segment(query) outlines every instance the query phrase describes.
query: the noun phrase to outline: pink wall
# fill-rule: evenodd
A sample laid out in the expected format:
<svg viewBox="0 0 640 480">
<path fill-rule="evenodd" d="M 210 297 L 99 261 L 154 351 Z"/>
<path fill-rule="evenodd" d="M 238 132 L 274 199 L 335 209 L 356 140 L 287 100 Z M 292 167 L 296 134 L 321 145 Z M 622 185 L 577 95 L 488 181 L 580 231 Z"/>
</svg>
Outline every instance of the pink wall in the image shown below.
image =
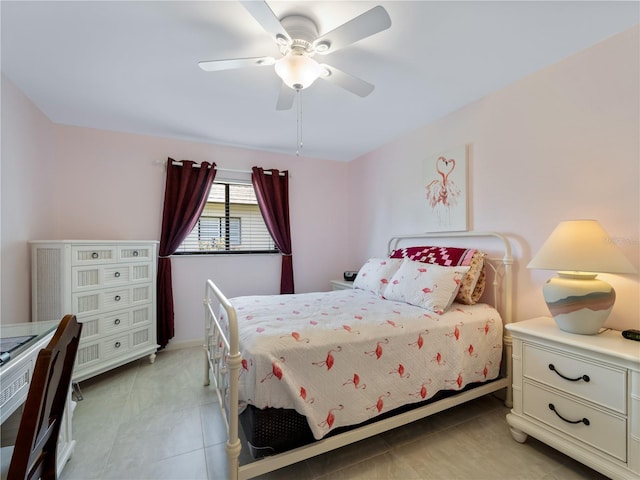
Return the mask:
<svg viewBox="0 0 640 480">
<path fill-rule="evenodd" d="M 52 228 L 50 201 L 53 190 L 51 178 L 55 168 L 55 159 L 52 124 L 14 85 L 2 76 L 2 128 L 0 204 L 1 231 L 0 252 L 0 291 L 1 297 L 0 320 L 4 323 L 19 323 L 29 320 L 30 296 L 29 290 L 30 274 L 30 258 L 25 240 L 43 235 Z"/>
<path fill-rule="evenodd" d="M 329 289 L 329 280 L 340 275 L 346 260 L 346 253 L 336 241 L 336 232 L 345 232 L 347 214 L 344 208 L 347 192 L 346 163 L 315 160 L 176 140 L 115 133 L 81 128 L 56 126 L 57 171 L 54 183 L 58 186 L 55 197 L 57 217 L 54 235 L 58 238 L 143 239 L 159 239 L 164 182 L 164 168 L 161 163 L 168 158 L 214 161 L 220 169 L 250 170 L 254 164 L 268 168 L 288 169 L 291 175 L 290 186 L 291 217 L 295 283 L 297 292 Z M 176 311 L 176 331 L 175 342 L 199 338 L 202 334 L 202 296 L 206 279 L 210 278 L 219 283 L 228 296 L 279 293 L 280 257 L 271 255 L 246 257 L 179 257 L 173 259 L 174 281 L 174 300 Z M 61 188 L 68 183 L 73 183 L 74 189 Z"/>
<path fill-rule="evenodd" d="M 3 278 L 2 301 L 3 318 L 27 322 L 30 314 L 29 291 L 29 267 L 26 242 L 30 239 L 121 239 L 158 240 L 160 233 L 165 173 L 163 165 L 167 158 L 214 161 L 220 169 L 250 170 L 253 165 L 291 171 L 290 190 L 295 282 L 297 291 L 329 290 L 329 280 L 340 276 L 348 259 L 340 237 L 346 231 L 347 163 L 324 161 L 169 139 L 119 133 L 51 124 L 8 80 L 3 86 L 3 140 L 11 134 L 12 142 L 3 142 L 2 237 Z M 176 341 L 198 339 L 202 334 L 202 296 L 206 278 L 213 278 L 229 296 L 279 292 L 280 257 L 276 255 L 239 256 L 174 258 L 174 292 L 176 308 Z M 37 115 L 42 124 L 27 123 L 22 117 Z"/>
<path fill-rule="evenodd" d="M 389 235 L 427 231 L 427 225 L 417 214 L 423 200 L 424 182 L 420 175 L 423 160 L 444 150 L 464 144 L 470 145 L 469 163 L 470 229 L 499 231 L 510 236 L 516 259 L 516 320 L 548 314 L 540 289 L 553 272 L 528 270 L 526 264 L 559 222 L 568 219 L 591 218 L 598 219 L 634 265 L 639 268 L 640 106 L 639 26 L 543 70 L 350 163 L 349 173 L 351 181 L 349 235 L 352 262 L 357 265 L 370 256 L 383 252 Z M 614 286 L 619 297 L 607 324 L 618 327 L 640 327 L 639 309 L 640 299 L 637 275 L 600 275 Z"/>
</svg>

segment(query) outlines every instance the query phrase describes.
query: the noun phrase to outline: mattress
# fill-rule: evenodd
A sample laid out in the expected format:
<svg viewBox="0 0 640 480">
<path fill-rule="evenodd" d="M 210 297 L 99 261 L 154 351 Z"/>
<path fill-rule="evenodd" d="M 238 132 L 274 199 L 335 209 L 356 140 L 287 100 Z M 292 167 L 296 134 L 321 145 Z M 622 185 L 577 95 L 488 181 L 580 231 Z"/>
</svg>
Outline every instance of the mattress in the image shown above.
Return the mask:
<svg viewBox="0 0 640 480">
<path fill-rule="evenodd" d="M 502 321 L 497 310 L 487 304 L 465 305 L 454 304 L 447 312 L 441 315 L 405 303 L 386 300 L 364 290 L 342 290 L 337 291 L 290 295 L 238 297 L 230 300 L 238 316 L 242 362 L 239 378 L 240 412 L 247 409 L 271 412 L 293 410 L 306 422 L 313 439 L 320 439 L 339 429 L 368 422 L 401 408 L 426 401 L 441 391 L 460 391 L 469 385 L 494 379 L 499 375 L 502 353 Z"/>
</svg>

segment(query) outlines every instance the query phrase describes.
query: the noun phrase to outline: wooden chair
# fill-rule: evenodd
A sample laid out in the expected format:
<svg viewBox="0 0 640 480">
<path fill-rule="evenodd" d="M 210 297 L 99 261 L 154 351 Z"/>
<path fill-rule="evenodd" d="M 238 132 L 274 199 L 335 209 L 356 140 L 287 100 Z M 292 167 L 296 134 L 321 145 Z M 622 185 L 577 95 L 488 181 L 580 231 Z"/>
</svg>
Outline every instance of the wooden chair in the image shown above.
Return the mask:
<svg viewBox="0 0 640 480">
<path fill-rule="evenodd" d="M 47 346 L 38 353 L 32 380 L 24 407 L 7 477 L 8 480 L 38 479 L 48 480 L 57 478 L 57 443 L 65 405 L 70 387 L 72 372 L 75 360 L 82 327 L 74 315 L 66 315 L 61 321 L 52 339 Z"/>
</svg>

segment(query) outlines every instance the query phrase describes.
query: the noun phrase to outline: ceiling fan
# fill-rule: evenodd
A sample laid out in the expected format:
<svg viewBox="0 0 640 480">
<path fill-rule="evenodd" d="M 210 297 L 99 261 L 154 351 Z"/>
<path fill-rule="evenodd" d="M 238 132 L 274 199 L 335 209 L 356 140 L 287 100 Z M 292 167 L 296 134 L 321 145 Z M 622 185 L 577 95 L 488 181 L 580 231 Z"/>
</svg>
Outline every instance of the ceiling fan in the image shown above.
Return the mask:
<svg viewBox="0 0 640 480">
<path fill-rule="evenodd" d="M 317 54 L 324 56 L 391 27 L 391 20 L 386 10 L 381 6 L 377 6 L 324 34 L 319 36 L 315 21 L 303 15 L 287 15 L 280 20 L 265 1 L 248 0 L 240 2 L 257 21 L 274 39 L 283 57 L 278 59 L 271 57 L 256 57 L 216 60 L 199 62 L 199 67 L 205 71 L 216 71 L 248 67 L 273 65 L 277 74 L 283 81 L 276 108 L 281 111 L 292 108 L 296 92 L 308 87 L 318 78 L 331 82 L 361 97 L 367 97 L 374 89 L 374 85 L 340 70 L 335 67 L 317 62 L 313 57 Z"/>
</svg>

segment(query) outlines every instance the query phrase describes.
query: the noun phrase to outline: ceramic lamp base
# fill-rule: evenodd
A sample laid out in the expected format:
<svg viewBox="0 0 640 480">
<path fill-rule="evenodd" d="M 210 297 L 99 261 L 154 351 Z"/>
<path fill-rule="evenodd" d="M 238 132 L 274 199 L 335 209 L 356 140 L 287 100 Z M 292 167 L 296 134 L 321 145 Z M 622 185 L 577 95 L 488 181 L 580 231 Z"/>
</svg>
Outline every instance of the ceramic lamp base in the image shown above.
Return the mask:
<svg viewBox="0 0 640 480">
<path fill-rule="evenodd" d="M 615 292 L 612 286 L 605 282 L 595 278 L 596 274 L 587 274 L 560 272 L 558 277 L 551 278 L 543 287 L 543 296 L 554 319 L 561 330 L 572 333 L 587 335 L 597 334 L 607 318 L 615 302 Z"/>
</svg>

